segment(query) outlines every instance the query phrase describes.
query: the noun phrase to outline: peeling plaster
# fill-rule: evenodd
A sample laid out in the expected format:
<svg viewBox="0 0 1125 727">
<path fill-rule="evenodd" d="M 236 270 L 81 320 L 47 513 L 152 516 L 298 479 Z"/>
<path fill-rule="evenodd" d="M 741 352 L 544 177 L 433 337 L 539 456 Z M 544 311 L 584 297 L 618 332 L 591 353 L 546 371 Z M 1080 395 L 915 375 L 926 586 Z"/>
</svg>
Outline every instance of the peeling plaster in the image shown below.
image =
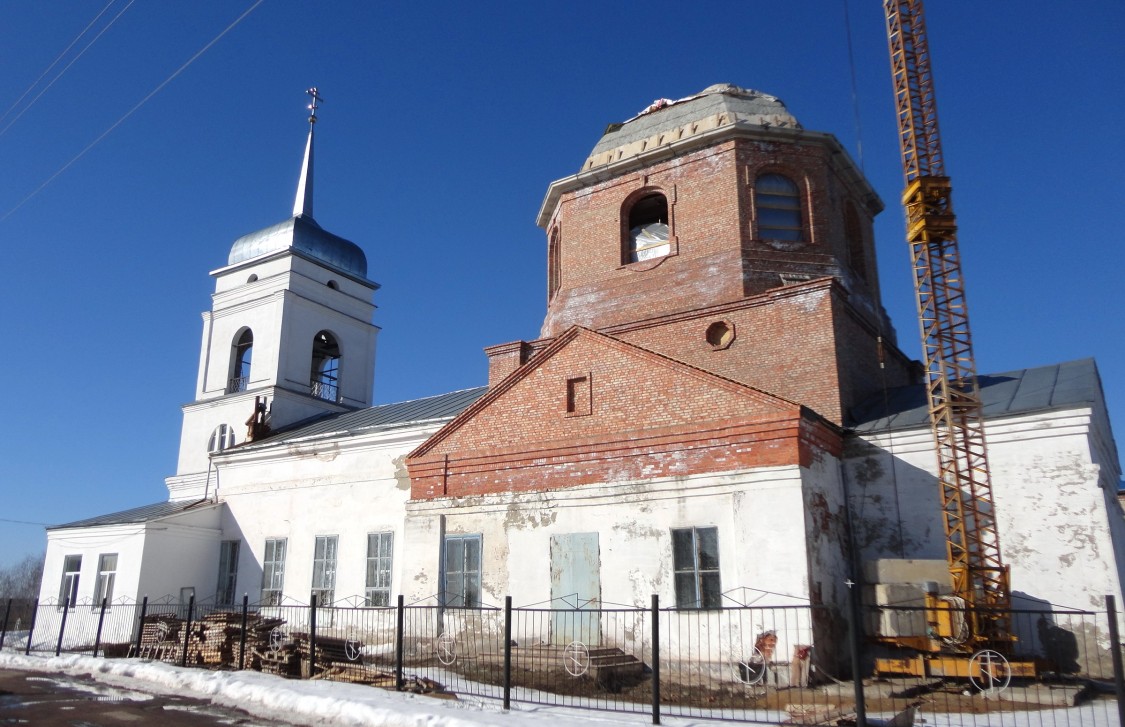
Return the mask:
<svg viewBox="0 0 1125 727">
<path fill-rule="evenodd" d="M 336 459 L 339 454 L 339 443 L 333 442 L 326 446 L 293 444 L 287 445 L 287 451 L 289 455 L 300 458 L 314 458 L 322 462 L 330 462 Z"/>
</svg>

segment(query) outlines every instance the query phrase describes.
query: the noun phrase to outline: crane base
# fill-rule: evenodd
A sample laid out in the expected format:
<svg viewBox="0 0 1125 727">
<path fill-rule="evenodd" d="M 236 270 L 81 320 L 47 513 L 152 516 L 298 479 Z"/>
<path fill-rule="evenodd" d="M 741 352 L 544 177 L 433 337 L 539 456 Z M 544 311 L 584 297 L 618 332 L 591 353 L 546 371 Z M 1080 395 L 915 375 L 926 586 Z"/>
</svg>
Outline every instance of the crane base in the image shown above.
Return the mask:
<svg viewBox="0 0 1125 727">
<path fill-rule="evenodd" d="M 919 655 L 900 658 L 876 658 L 875 663 L 875 672 L 877 676 L 892 675 L 902 675 L 920 677 L 943 677 L 975 680 L 981 676 L 981 664 L 970 654 L 942 655 Z M 1035 663 L 1031 661 L 1004 661 L 1008 678 L 1034 678 L 1038 675 Z"/>
</svg>

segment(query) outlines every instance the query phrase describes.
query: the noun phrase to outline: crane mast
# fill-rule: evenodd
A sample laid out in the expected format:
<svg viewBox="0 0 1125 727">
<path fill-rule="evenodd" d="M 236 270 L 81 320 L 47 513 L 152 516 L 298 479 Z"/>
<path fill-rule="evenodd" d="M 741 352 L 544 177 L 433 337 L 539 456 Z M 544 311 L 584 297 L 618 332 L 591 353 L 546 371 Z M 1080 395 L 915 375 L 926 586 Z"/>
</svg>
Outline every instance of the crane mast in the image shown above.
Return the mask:
<svg viewBox="0 0 1125 727">
<path fill-rule="evenodd" d="M 930 419 L 937 453 L 942 515 L 954 595 L 964 600 L 969 629 L 968 640 L 1000 646 L 1011 641 L 1009 573 L 1001 558 L 985 439 L 982 405 L 977 381 L 952 201 L 951 181 L 945 174 L 922 0 L 884 0 L 901 152 L 906 187 L 902 197 L 906 215 L 907 240 L 911 248 L 916 299 L 919 316 Z"/>
</svg>

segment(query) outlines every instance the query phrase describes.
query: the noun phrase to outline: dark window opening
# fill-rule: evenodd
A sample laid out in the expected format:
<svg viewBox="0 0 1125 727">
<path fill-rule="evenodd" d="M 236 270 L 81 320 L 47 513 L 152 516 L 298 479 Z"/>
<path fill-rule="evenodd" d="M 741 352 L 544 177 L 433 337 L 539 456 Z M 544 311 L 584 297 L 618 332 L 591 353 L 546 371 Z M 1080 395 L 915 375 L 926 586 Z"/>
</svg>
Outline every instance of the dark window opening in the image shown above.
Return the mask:
<svg viewBox="0 0 1125 727">
<path fill-rule="evenodd" d="M 234 393 L 245 391 L 248 387 L 250 376 L 253 345 L 253 335 L 251 329 L 245 329 L 234 345 L 232 368 L 227 388 L 227 393 Z"/>
<path fill-rule="evenodd" d="M 672 529 L 674 575 L 677 609 L 721 609 L 721 589 L 717 540 L 717 527 Z"/>
<path fill-rule="evenodd" d="M 339 401 L 339 394 L 338 383 L 340 360 L 340 349 L 334 337 L 326 331 L 321 331 L 314 337 L 310 383 L 310 393 L 315 397 L 331 401 Z"/>
<path fill-rule="evenodd" d="M 802 219 L 800 195 L 797 185 L 787 177 L 777 174 L 767 174 L 759 177 L 755 185 L 755 197 L 759 238 L 789 241 L 799 241 L 803 240 L 802 229 Z"/>
<path fill-rule="evenodd" d="M 445 538 L 444 581 L 444 605 L 448 607 L 463 608 L 481 608 L 481 535 L 452 535 Z"/>
<path fill-rule="evenodd" d="M 627 239 L 625 243 L 625 262 L 629 263 L 653 259 L 666 256 L 671 252 L 670 240 L 669 213 L 667 198 L 663 194 L 655 193 L 640 198 L 630 207 L 627 223 Z"/>
<path fill-rule="evenodd" d="M 335 290 L 339 290 L 339 286 L 337 282 L 334 280 L 329 280 L 326 285 L 331 289 Z"/>
<path fill-rule="evenodd" d="M 560 245 L 560 234 L 557 228 L 551 234 L 549 243 L 548 260 L 548 299 L 551 300 L 557 294 L 561 281 L 561 275 L 560 264 L 561 260 Z"/>
<path fill-rule="evenodd" d="M 236 594 L 238 563 L 240 548 L 240 541 L 236 540 L 221 541 L 218 581 L 216 593 L 216 604 L 221 605 L 233 605 Z"/>
</svg>

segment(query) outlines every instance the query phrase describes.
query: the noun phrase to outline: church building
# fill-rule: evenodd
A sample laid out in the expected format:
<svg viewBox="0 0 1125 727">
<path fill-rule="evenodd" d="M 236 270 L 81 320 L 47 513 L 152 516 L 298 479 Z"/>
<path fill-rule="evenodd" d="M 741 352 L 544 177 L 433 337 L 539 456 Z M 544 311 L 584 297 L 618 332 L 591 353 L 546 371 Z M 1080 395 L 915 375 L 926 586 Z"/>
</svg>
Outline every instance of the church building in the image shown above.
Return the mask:
<svg viewBox="0 0 1125 727">
<path fill-rule="evenodd" d="M 539 338 L 489 345 L 487 386 L 372 407 L 377 328 L 373 323 L 375 291 L 362 248 L 323 229 L 313 218 L 313 129 L 311 125 L 292 217 L 234 241 L 205 314 L 195 401 L 184 406 L 178 465 L 163 502 L 50 528 L 41 598 L 76 603 L 148 596 L 231 605 L 247 593 L 252 602 L 389 606 L 397 594 L 454 608 L 551 602 L 562 608 L 660 603 L 692 613 L 759 600 L 773 605 L 822 604 L 829 617 L 810 626 L 813 641 L 843 633 L 852 560 L 946 558 L 934 453 L 918 364 L 902 352 L 881 301 L 872 228 L 883 203 L 833 135 L 804 129 L 778 98 L 723 83 L 676 101 L 662 100 L 603 133 L 577 172 L 550 184 L 538 215 L 548 264 L 545 315 Z M 1125 520 L 1116 498 L 1120 469 L 1096 366 L 1087 360 L 981 376 L 1000 540 L 1017 606 L 1101 608 L 1104 594 L 1122 595 Z M 582 633 L 551 633 L 556 643 L 601 638 L 597 621 L 581 623 Z"/>
</svg>

